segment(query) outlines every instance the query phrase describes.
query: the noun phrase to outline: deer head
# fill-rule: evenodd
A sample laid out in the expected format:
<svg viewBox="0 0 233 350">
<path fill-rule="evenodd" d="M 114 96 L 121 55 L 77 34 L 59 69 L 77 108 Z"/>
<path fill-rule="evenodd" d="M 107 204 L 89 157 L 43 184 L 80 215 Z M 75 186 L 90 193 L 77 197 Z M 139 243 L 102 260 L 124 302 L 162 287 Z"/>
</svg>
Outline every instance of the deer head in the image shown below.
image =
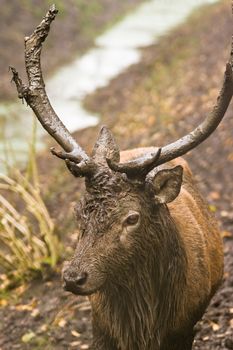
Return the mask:
<svg viewBox="0 0 233 350">
<path fill-rule="evenodd" d="M 29 84 L 24 85 L 16 70 L 12 67 L 13 79 L 17 88 L 19 98 L 25 99 L 46 131 L 56 140 L 63 150 L 57 151 L 52 147 L 51 153 L 64 160 L 70 172 L 76 177 L 85 177 L 86 183 L 86 192 L 76 209 L 80 232 L 78 245 L 73 259 L 66 264 L 63 273 L 66 289 L 78 294 L 90 294 L 103 287 L 110 275 L 117 281 L 118 272 L 121 272 L 121 280 L 125 268 L 133 268 L 133 255 L 140 249 L 141 232 L 149 235 L 151 228 L 159 230 L 159 222 L 163 221 L 161 216 L 166 210 L 166 204 L 174 200 L 179 193 L 182 181 L 182 167 L 168 168 L 160 166 L 171 160 L 183 155 L 203 142 L 217 127 L 224 116 L 232 97 L 233 91 L 233 44 L 229 62 L 227 64 L 222 88 L 216 103 L 212 111 L 196 129 L 180 139 L 157 150 L 156 152 L 148 154 L 125 163 L 120 163 L 120 154 L 119 149 L 110 131 L 105 126 L 101 129 L 99 137 L 90 156 L 82 149 L 57 116 L 50 103 L 46 93 L 40 63 L 42 44 L 48 35 L 51 23 L 58 12 L 53 5 L 31 36 L 25 38 L 25 63 Z M 135 249 L 130 249 L 133 243 Z"/>
</svg>

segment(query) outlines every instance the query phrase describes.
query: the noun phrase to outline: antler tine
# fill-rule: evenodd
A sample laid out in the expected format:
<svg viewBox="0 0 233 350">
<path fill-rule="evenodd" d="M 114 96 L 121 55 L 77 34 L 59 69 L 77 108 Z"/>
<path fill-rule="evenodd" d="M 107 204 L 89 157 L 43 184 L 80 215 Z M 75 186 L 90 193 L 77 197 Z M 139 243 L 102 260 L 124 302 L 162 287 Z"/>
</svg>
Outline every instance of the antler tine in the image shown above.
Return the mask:
<svg viewBox="0 0 233 350">
<path fill-rule="evenodd" d="M 197 146 L 210 136 L 217 127 L 223 118 L 228 107 L 231 101 L 233 93 L 233 37 L 232 35 L 231 52 L 229 61 L 226 65 L 226 68 L 224 78 L 223 85 L 219 95 L 217 99 L 217 102 L 212 111 L 200 125 L 191 132 L 185 136 L 170 144 L 162 148 L 161 153 L 160 159 L 158 161 L 158 165 L 160 165 L 185 154 L 186 153 Z"/>
<path fill-rule="evenodd" d="M 146 176 L 158 163 L 158 161 L 160 157 L 161 152 L 161 148 L 159 148 L 156 153 L 146 154 L 144 156 L 128 162 L 124 163 L 118 163 L 113 161 L 112 159 L 106 158 L 109 167 L 113 170 L 121 173 L 125 173 L 129 179 L 142 179 L 144 180 Z"/>
<path fill-rule="evenodd" d="M 14 68 L 10 67 L 13 75 L 13 81 L 15 82 L 18 93 L 18 97 L 21 99 L 25 99 L 27 103 L 33 110 L 37 118 L 45 129 L 57 142 L 65 151 L 56 152 L 53 148 L 52 153 L 63 159 L 71 159 L 73 163 L 80 164 L 80 170 L 81 168 L 81 163 L 87 164 L 90 160 L 85 151 L 81 148 L 61 121 L 55 112 L 51 105 L 45 90 L 45 86 L 42 74 L 40 60 L 42 45 L 48 35 L 52 21 L 54 20 L 58 11 L 55 7 L 53 4 L 39 25 L 29 37 L 25 37 L 25 64 L 28 77 L 29 85 L 24 85 L 17 72 Z"/>
</svg>

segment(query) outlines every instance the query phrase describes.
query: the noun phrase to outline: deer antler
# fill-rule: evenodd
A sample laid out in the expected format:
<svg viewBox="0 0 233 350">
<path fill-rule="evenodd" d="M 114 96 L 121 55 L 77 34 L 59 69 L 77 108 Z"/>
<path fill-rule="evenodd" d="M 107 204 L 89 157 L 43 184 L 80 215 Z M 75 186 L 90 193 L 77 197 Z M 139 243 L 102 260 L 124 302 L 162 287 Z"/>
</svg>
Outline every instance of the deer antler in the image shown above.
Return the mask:
<svg viewBox="0 0 233 350">
<path fill-rule="evenodd" d="M 60 145 L 64 151 L 57 151 L 52 147 L 51 152 L 58 157 L 65 160 L 68 167 L 74 176 L 87 176 L 92 174 L 96 168 L 94 161 L 90 158 L 78 144 L 58 117 L 51 105 L 46 93 L 41 69 L 40 60 L 42 45 L 50 30 L 50 26 L 58 11 L 53 5 L 31 36 L 25 38 L 25 62 L 29 85 L 23 84 L 16 70 L 11 67 L 13 78 L 17 88 L 19 98 L 25 99 L 27 103 L 32 109 L 40 122 L 45 129 Z M 112 170 L 127 174 L 129 178 L 136 179 L 137 177 L 144 178 L 148 172 L 156 166 L 165 163 L 186 153 L 204 141 L 217 127 L 223 118 L 232 98 L 233 92 L 233 36 L 232 42 L 230 59 L 226 66 L 226 68 L 223 85 L 215 106 L 213 110 L 199 126 L 187 135 L 172 143 L 159 149 L 157 153 L 145 156 L 123 164 L 118 163 L 112 159 L 107 159 L 107 163 Z"/>
<path fill-rule="evenodd" d="M 140 179 L 144 179 L 149 172 L 156 166 L 159 160 L 161 152 L 161 148 L 160 148 L 154 153 L 150 154 L 146 154 L 143 156 L 134 160 L 124 163 L 118 163 L 109 158 L 105 158 L 110 168 L 115 171 L 122 173 L 126 173 L 128 178 L 133 179 L 139 178 Z"/>
<path fill-rule="evenodd" d="M 227 63 L 224 78 L 223 86 L 217 99 L 217 102 L 210 114 L 206 118 L 200 125 L 191 132 L 185 136 L 170 144 L 162 148 L 161 153 L 160 159 L 158 161 L 157 165 L 163 164 L 173 159 L 183 155 L 189 151 L 197 146 L 210 136 L 217 127 L 223 118 L 228 107 L 231 101 L 233 93 L 233 40 L 232 45 L 231 57 L 230 62 Z"/>
<path fill-rule="evenodd" d="M 29 85 L 24 85 L 17 72 L 14 67 L 10 67 L 13 75 L 13 80 L 16 85 L 19 99 L 25 99 L 27 103 L 32 109 L 45 130 L 53 137 L 64 150 L 58 152 L 53 148 L 51 149 L 51 153 L 65 160 L 69 160 L 75 163 L 75 175 L 82 176 L 89 173 L 93 167 L 90 159 L 82 148 L 78 144 L 58 117 L 51 105 L 45 90 L 45 86 L 42 74 L 40 60 L 42 45 L 46 38 L 49 32 L 51 23 L 55 18 L 58 11 L 53 4 L 39 25 L 29 37 L 25 37 L 25 64 L 28 77 Z"/>
<path fill-rule="evenodd" d="M 171 160 L 183 155 L 189 151 L 197 146 L 210 136 L 217 127 L 223 118 L 232 98 L 233 92 L 233 35 L 232 38 L 230 59 L 226 66 L 226 70 L 224 76 L 223 86 L 217 99 L 217 102 L 212 111 L 200 125 L 191 132 L 185 136 L 170 144 L 161 148 L 157 158 L 156 156 L 152 162 L 154 167 L 165 163 Z M 107 161 L 110 168 L 113 170 L 126 173 L 131 178 L 133 173 L 135 177 L 137 173 L 140 175 L 139 167 L 144 167 L 144 165 L 141 157 L 130 162 L 130 164 L 126 163 L 122 163 L 122 164 L 114 162 L 108 159 Z M 144 158 L 147 163 L 148 159 Z"/>
</svg>

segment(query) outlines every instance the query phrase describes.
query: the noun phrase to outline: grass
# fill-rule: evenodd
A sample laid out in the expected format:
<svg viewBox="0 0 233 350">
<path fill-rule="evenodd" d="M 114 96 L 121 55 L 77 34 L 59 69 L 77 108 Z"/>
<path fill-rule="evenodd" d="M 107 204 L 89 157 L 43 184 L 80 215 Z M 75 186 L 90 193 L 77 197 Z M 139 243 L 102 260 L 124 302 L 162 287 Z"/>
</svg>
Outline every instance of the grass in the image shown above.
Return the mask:
<svg viewBox="0 0 233 350">
<path fill-rule="evenodd" d="M 13 283 L 32 278 L 39 275 L 43 275 L 43 270 L 56 267 L 61 251 L 61 245 L 55 233 L 55 227 L 52 219 L 47 209 L 41 194 L 39 179 L 37 173 L 36 154 L 36 131 L 34 126 L 32 140 L 30 144 L 27 170 L 23 172 L 13 167 L 8 166 L 8 174 L 0 174 L 0 271 L 1 289 L 7 287 Z"/>
</svg>

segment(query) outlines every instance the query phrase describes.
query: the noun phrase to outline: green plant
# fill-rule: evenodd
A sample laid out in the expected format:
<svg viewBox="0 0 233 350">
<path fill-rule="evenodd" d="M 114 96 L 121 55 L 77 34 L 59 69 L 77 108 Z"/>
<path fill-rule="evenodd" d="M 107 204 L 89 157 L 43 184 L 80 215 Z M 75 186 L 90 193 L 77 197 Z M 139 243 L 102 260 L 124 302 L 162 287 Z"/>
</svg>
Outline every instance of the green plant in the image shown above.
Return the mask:
<svg viewBox="0 0 233 350">
<path fill-rule="evenodd" d="M 10 175 L 0 174 L 0 273 L 9 276 L 8 281 L 31 278 L 37 274 L 42 274 L 44 266 L 55 267 L 59 258 L 60 250 L 60 243 L 54 232 L 54 224 L 50 216 L 42 197 L 38 177 L 35 152 L 36 136 L 36 129 L 34 124 L 32 140 L 30 144 L 27 170 L 24 173 L 13 167 L 7 168 Z"/>
</svg>

